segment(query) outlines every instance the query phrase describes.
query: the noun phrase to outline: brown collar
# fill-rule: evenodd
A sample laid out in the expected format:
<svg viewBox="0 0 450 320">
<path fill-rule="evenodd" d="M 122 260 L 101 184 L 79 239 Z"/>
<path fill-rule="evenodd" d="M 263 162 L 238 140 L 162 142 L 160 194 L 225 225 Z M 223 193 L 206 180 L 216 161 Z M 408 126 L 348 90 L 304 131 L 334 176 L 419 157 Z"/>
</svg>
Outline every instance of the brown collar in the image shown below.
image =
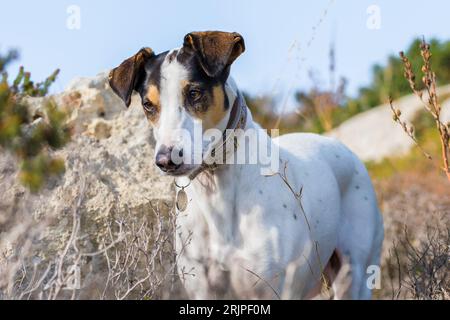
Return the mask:
<svg viewBox="0 0 450 320">
<path fill-rule="evenodd" d="M 227 136 L 227 130 L 231 130 L 244 129 L 247 119 L 247 106 L 243 97 L 239 91 L 238 94 L 233 105 L 228 122 L 226 128 L 223 133 L 222 139 L 223 143 L 213 148 L 212 153 L 216 153 L 215 152 L 217 148 L 222 148 L 223 152 L 223 160 L 225 163 L 226 150 L 224 147 L 231 135 Z M 194 180 L 199 174 L 207 170 L 212 171 L 216 170 L 220 164 L 215 163 L 209 164 L 203 162 L 200 167 L 189 175 L 189 180 Z M 234 146 L 234 150 L 236 150 L 237 146 L 235 142 Z"/>
</svg>

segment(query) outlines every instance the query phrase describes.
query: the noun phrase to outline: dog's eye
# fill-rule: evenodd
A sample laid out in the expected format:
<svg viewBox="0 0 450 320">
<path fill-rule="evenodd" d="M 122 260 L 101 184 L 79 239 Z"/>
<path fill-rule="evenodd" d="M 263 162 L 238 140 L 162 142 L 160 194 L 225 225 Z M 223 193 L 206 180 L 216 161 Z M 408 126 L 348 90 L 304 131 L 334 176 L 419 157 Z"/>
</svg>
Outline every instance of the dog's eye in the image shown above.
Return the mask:
<svg viewBox="0 0 450 320">
<path fill-rule="evenodd" d="M 150 115 L 154 115 L 156 112 L 156 108 L 151 102 L 147 101 L 143 103 L 144 110 L 150 114 Z"/>
<path fill-rule="evenodd" d="M 190 89 L 188 95 L 189 93 L 189 99 L 190 97 L 191 101 L 195 101 L 194 102 L 196 101 L 202 97 L 202 93 L 201 90 L 195 89 Z"/>
</svg>

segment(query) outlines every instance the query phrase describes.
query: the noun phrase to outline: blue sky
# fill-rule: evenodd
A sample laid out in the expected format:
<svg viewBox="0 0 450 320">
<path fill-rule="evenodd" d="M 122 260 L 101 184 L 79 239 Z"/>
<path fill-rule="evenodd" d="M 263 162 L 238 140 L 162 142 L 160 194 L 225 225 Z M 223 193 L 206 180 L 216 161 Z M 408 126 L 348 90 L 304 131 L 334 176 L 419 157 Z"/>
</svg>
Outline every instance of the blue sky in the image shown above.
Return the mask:
<svg viewBox="0 0 450 320">
<path fill-rule="evenodd" d="M 337 74 L 347 77 L 349 84 L 349 94 L 355 93 L 357 88 L 369 82 L 370 68 L 375 62 L 383 62 L 388 55 L 404 49 L 415 36 L 437 37 L 441 39 L 450 39 L 450 29 L 448 25 L 450 2 L 441 0 L 378 0 L 318 0 L 312 1 L 226 0 L 216 1 L 182 0 L 160 1 L 128 0 L 124 1 L 110 0 L 43 0 L 39 1 L 19 0 L 2 2 L 2 11 L 7 14 L 0 20 L 0 50 L 4 51 L 9 48 L 20 48 L 21 60 L 12 69 L 23 63 L 36 79 L 42 79 L 57 67 L 61 69 L 61 74 L 53 90 L 62 91 L 72 78 L 79 76 L 91 76 L 115 66 L 144 46 L 150 46 L 157 52 L 180 46 L 184 35 L 190 31 L 203 30 L 237 31 L 245 37 L 247 51 L 233 66 L 232 72 L 240 87 L 254 94 L 274 93 L 282 95 L 299 88 L 306 88 L 311 85 L 307 70 L 315 70 L 326 85 L 328 78 L 328 55 L 330 43 L 335 41 L 336 51 Z M 81 11 L 81 30 L 71 30 L 66 27 L 68 17 L 67 8 L 71 5 L 78 5 Z M 367 8 L 372 5 L 380 7 L 380 29 L 374 30 L 367 28 Z"/>
</svg>

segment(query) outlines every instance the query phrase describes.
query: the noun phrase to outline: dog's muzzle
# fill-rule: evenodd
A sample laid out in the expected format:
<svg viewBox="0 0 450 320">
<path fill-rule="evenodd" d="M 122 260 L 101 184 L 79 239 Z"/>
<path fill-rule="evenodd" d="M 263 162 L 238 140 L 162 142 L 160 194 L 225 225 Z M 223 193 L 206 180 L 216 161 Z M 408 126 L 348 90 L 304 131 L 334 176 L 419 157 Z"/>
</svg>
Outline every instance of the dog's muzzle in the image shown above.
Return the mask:
<svg viewBox="0 0 450 320">
<path fill-rule="evenodd" d="M 168 147 L 163 144 L 159 150 L 156 156 L 155 162 L 158 167 L 164 172 L 168 173 L 172 173 L 178 170 L 183 164 L 181 159 L 183 158 L 183 150 L 175 150 L 174 147 Z M 174 157 L 174 153 L 176 153 L 177 157 Z"/>
</svg>

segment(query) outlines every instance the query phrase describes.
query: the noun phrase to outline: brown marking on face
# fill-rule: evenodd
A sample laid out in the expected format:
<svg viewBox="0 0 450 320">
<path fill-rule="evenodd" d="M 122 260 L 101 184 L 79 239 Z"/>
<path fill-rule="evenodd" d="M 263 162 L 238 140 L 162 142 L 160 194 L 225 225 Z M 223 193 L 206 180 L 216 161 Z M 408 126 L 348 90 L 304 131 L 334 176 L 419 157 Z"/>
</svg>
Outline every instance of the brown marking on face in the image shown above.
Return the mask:
<svg viewBox="0 0 450 320">
<path fill-rule="evenodd" d="M 225 107 L 225 93 L 221 85 L 217 85 L 212 88 L 211 92 L 211 96 L 208 100 L 208 104 L 204 111 L 195 112 L 195 116 L 203 121 L 203 129 L 206 130 L 213 128 L 216 128 L 219 123 L 226 115 L 227 111 Z"/>
<path fill-rule="evenodd" d="M 188 90 L 191 85 L 191 83 L 187 80 L 181 80 L 180 84 L 181 84 L 182 91 L 185 92 Z"/>
<path fill-rule="evenodd" d="M 155 105 L 160 105 L 160 94 L 158 89 L 156 85 L 150 85 L 148 89 L 147 97 L 152 104 Z"/>
<path fill-rule="evenodd" d="M 147 97 L 148 101 L 155 110 L 155 112 L 151 113 L 148 112 L 144 106 L 144 110 L 145 112 L 147 117 L 151 123 L 156 123 L 159 118 L 160 110 L 161 110 L 160 99 L 160 94 L 158 89 L 156 85 L 149 85 L 148 89 L 146 97 Z"/>
</svg>

